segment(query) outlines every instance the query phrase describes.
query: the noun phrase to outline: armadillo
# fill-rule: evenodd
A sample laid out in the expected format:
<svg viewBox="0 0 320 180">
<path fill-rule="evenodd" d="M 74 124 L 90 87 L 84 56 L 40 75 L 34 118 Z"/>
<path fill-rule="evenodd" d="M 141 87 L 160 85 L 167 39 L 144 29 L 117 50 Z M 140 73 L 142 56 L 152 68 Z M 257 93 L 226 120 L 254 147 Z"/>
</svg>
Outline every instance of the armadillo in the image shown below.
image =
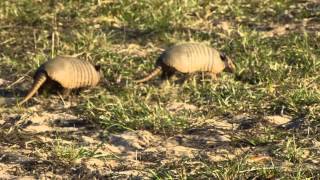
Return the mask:
<svg viewBox="0 0 320 180">
<path fill-rule="evenodd" d="M 155 65 L 155 69 L 148 75 L 144 78 L 134 82 L 139 83 L 145 82 L 149 80 L 157 75 L 162 71 L 162 77 L 171 77 L 176 71 L 184 73 L 203 72 L 210 72 L 210 75 L 215 79 L 217 75 L 223 71 L 225 71 L 233 73 L 235 70 L 235 66 L 231 59 L 223 53 L 218 52 L 217 50 L 206 45 L 198 43 L 185 43 L 183 44 L 175 45 L 162 53 L 157 60 Z"/>
<path fill-rule="evenodd" d="M 98 66 L 94 66 L 87 61 L 82 60 L 72 57 L 62 56 L 58 56 L 55 58 L 47 61 L 40 66 L 37 70 L 34 76 L 34 82 L 31 88 L 28 93 L 20 103 L 19 101 L 19 105 L 21 105 L 27 101 L 38 91 L 40 87 L 44 85 L 44 83 L 50 80 L 57 83 L 63 87 L 63 88 L 68 90 L 75 89 L 83 87 L 89 87 L 96 86 L 100 80 L 101 76 L 100 67 Z"/>
</svg>

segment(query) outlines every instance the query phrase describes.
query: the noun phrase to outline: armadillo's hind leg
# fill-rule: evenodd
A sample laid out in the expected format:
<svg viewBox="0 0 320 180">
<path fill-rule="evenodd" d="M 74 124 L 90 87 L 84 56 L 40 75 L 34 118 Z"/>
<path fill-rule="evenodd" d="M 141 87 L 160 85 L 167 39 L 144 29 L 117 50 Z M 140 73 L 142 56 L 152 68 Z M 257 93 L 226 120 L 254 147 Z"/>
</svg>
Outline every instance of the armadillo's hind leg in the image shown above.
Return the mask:
<svg viewBox="0 0 320 180">
<path fill-rule="evenodd" d="M 170 81 L 175 74 L 175 70 L 170 68 L 163 68 L 163 71 L 160 78 L 161 78 L 161 80 L 159 84 L 160 87 L 167 87 L 165 86 L 170 85 Z"/>
<path fill-rule="evenodd" d="M 45 94 L 47 96 L 49 94 L 56 93 L 63 88 L 62 87 L 58 82 L 57 82 L 50 79 L 47 79 L 45 83 L 39 88 L 38 93 L 41 94 Z"/>
<path fill-rule="evenodd" d="M 168 67 L 163 67 L 163 71 L 161 75 L 161 80 L 169 80 L 174 76 L 176 71 L 175 70 L 175 69 Z"/>
</svg>

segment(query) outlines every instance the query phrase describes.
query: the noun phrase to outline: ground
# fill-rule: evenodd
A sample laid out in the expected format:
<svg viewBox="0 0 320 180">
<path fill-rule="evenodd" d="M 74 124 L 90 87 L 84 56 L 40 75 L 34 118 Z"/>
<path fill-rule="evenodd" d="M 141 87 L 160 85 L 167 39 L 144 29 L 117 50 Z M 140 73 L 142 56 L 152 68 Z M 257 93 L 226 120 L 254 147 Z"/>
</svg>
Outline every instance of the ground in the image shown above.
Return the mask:
<svg viewBox="0 0 320 180">
<path fill-rule="evenodd" d="M 319 134 L 320 108 L 320 47 L 320 3 L 316 1 L 295 1 L 291 0 L 267 1 L 193 1 L 122 0 L 118 1 L 75 1 L 9 0 L 0 3 L 0 179 L 13 179 L 17 178 L 34 179 L 173 179 L 277 179 L 316 179 L 320 177 L 320 138 Z M 168 81 L 162 81 L 157 77 L 143 84 L 137 84 L 132 81 L 151 72 L 157 57 L 165 49 L 180 42 L 199 42 L 212 46 L 225 53 L 233 59 L 237 67 L 236 74 L 224 73 L 216 81 L 201 73 L 196 73 L 184 82 L 179 81 L 184 75 L 180 74 Z M 57 55 L 71 55 L 101 65 L 104 79 L 97 87 L 86 89 L 67 97 L 54 93 L 37 94 L 23 106 L 15 105 L 31 86 L 33 73 L 40 64 Z"/>
</svg>

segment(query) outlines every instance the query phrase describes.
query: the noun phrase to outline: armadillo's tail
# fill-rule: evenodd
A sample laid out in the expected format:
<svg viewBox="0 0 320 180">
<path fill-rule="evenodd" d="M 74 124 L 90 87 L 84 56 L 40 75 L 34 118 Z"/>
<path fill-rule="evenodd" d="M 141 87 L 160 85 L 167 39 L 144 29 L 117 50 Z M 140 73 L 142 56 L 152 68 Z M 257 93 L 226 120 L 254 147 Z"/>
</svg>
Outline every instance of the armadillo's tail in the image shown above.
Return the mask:
<svg viewBox="0 0 320 180">
<path fill-rule="evenodd" d="M 159 66 L 155 68 L 149 75 L 142 79 L 134 81 L 136 83 L 142 83 L 147 81 L 154 77 L 160 73 L 162 69 L 161 66 Z"/>
<path fill-rule="evenodd" d="M 41 86 L 46 80 L 47 78 L 46 74 L 42 73 L 41 73 L 37 76 L 36 76 L 33 84 L 31 89 L 30 89 L 28 93 L 24 98 L 23 100 L 18 103 L 18 105 L 21 105 L 30 99 L 38 90 Z"/>
</svg>

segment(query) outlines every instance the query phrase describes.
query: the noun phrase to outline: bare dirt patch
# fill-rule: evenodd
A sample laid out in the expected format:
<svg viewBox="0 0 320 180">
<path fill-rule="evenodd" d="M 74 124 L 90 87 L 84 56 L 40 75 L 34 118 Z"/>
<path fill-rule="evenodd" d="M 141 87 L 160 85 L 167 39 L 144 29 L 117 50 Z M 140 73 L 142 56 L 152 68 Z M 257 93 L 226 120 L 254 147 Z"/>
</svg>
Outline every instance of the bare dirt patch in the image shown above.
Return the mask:
<svg viewBox="0 0 320 180">
<path fill-rule="evenodd" d="M 112 177 L 126 178 L 131 177 L 146 177 L 151 175 L 147 169 L 158 165 L 171 163 L 182 158 L 194 158 L 200 155 L 213 162 L 217 162 L 236 158 L 249 150 L 246 148 L 239 148 L 229 147 L 233 133 L 230 133 L 233 128 L 232 124 L 223 119 L 213 120 L 204 120 L 201 128 L 194 128 L 183 134 L 179 134 L 169 137 L 157 135 L 145 130 L 130 131 L 102 136 L 103 132 L 93 124 L 81 118 L 69 113 L 63 112 L 40 112 L 32 111 L 27 115 L 22 116 L 14 115 L 6 116 L 1 122 L 3 140 L 0 152 L 1 156 L 0 163 L 3 177 L 12 177 L 31 176 L 35 178 L 44 177 L 50 178 L 57 177 L 64 173 L 68 177 Z M 79 153 L 80 149 L 95 153 L 90 156 L 77 157 L 75 160 L 70 159 L 66 162 L 66 151 L 71 149 L 71 153 Z"/>
</svg>

